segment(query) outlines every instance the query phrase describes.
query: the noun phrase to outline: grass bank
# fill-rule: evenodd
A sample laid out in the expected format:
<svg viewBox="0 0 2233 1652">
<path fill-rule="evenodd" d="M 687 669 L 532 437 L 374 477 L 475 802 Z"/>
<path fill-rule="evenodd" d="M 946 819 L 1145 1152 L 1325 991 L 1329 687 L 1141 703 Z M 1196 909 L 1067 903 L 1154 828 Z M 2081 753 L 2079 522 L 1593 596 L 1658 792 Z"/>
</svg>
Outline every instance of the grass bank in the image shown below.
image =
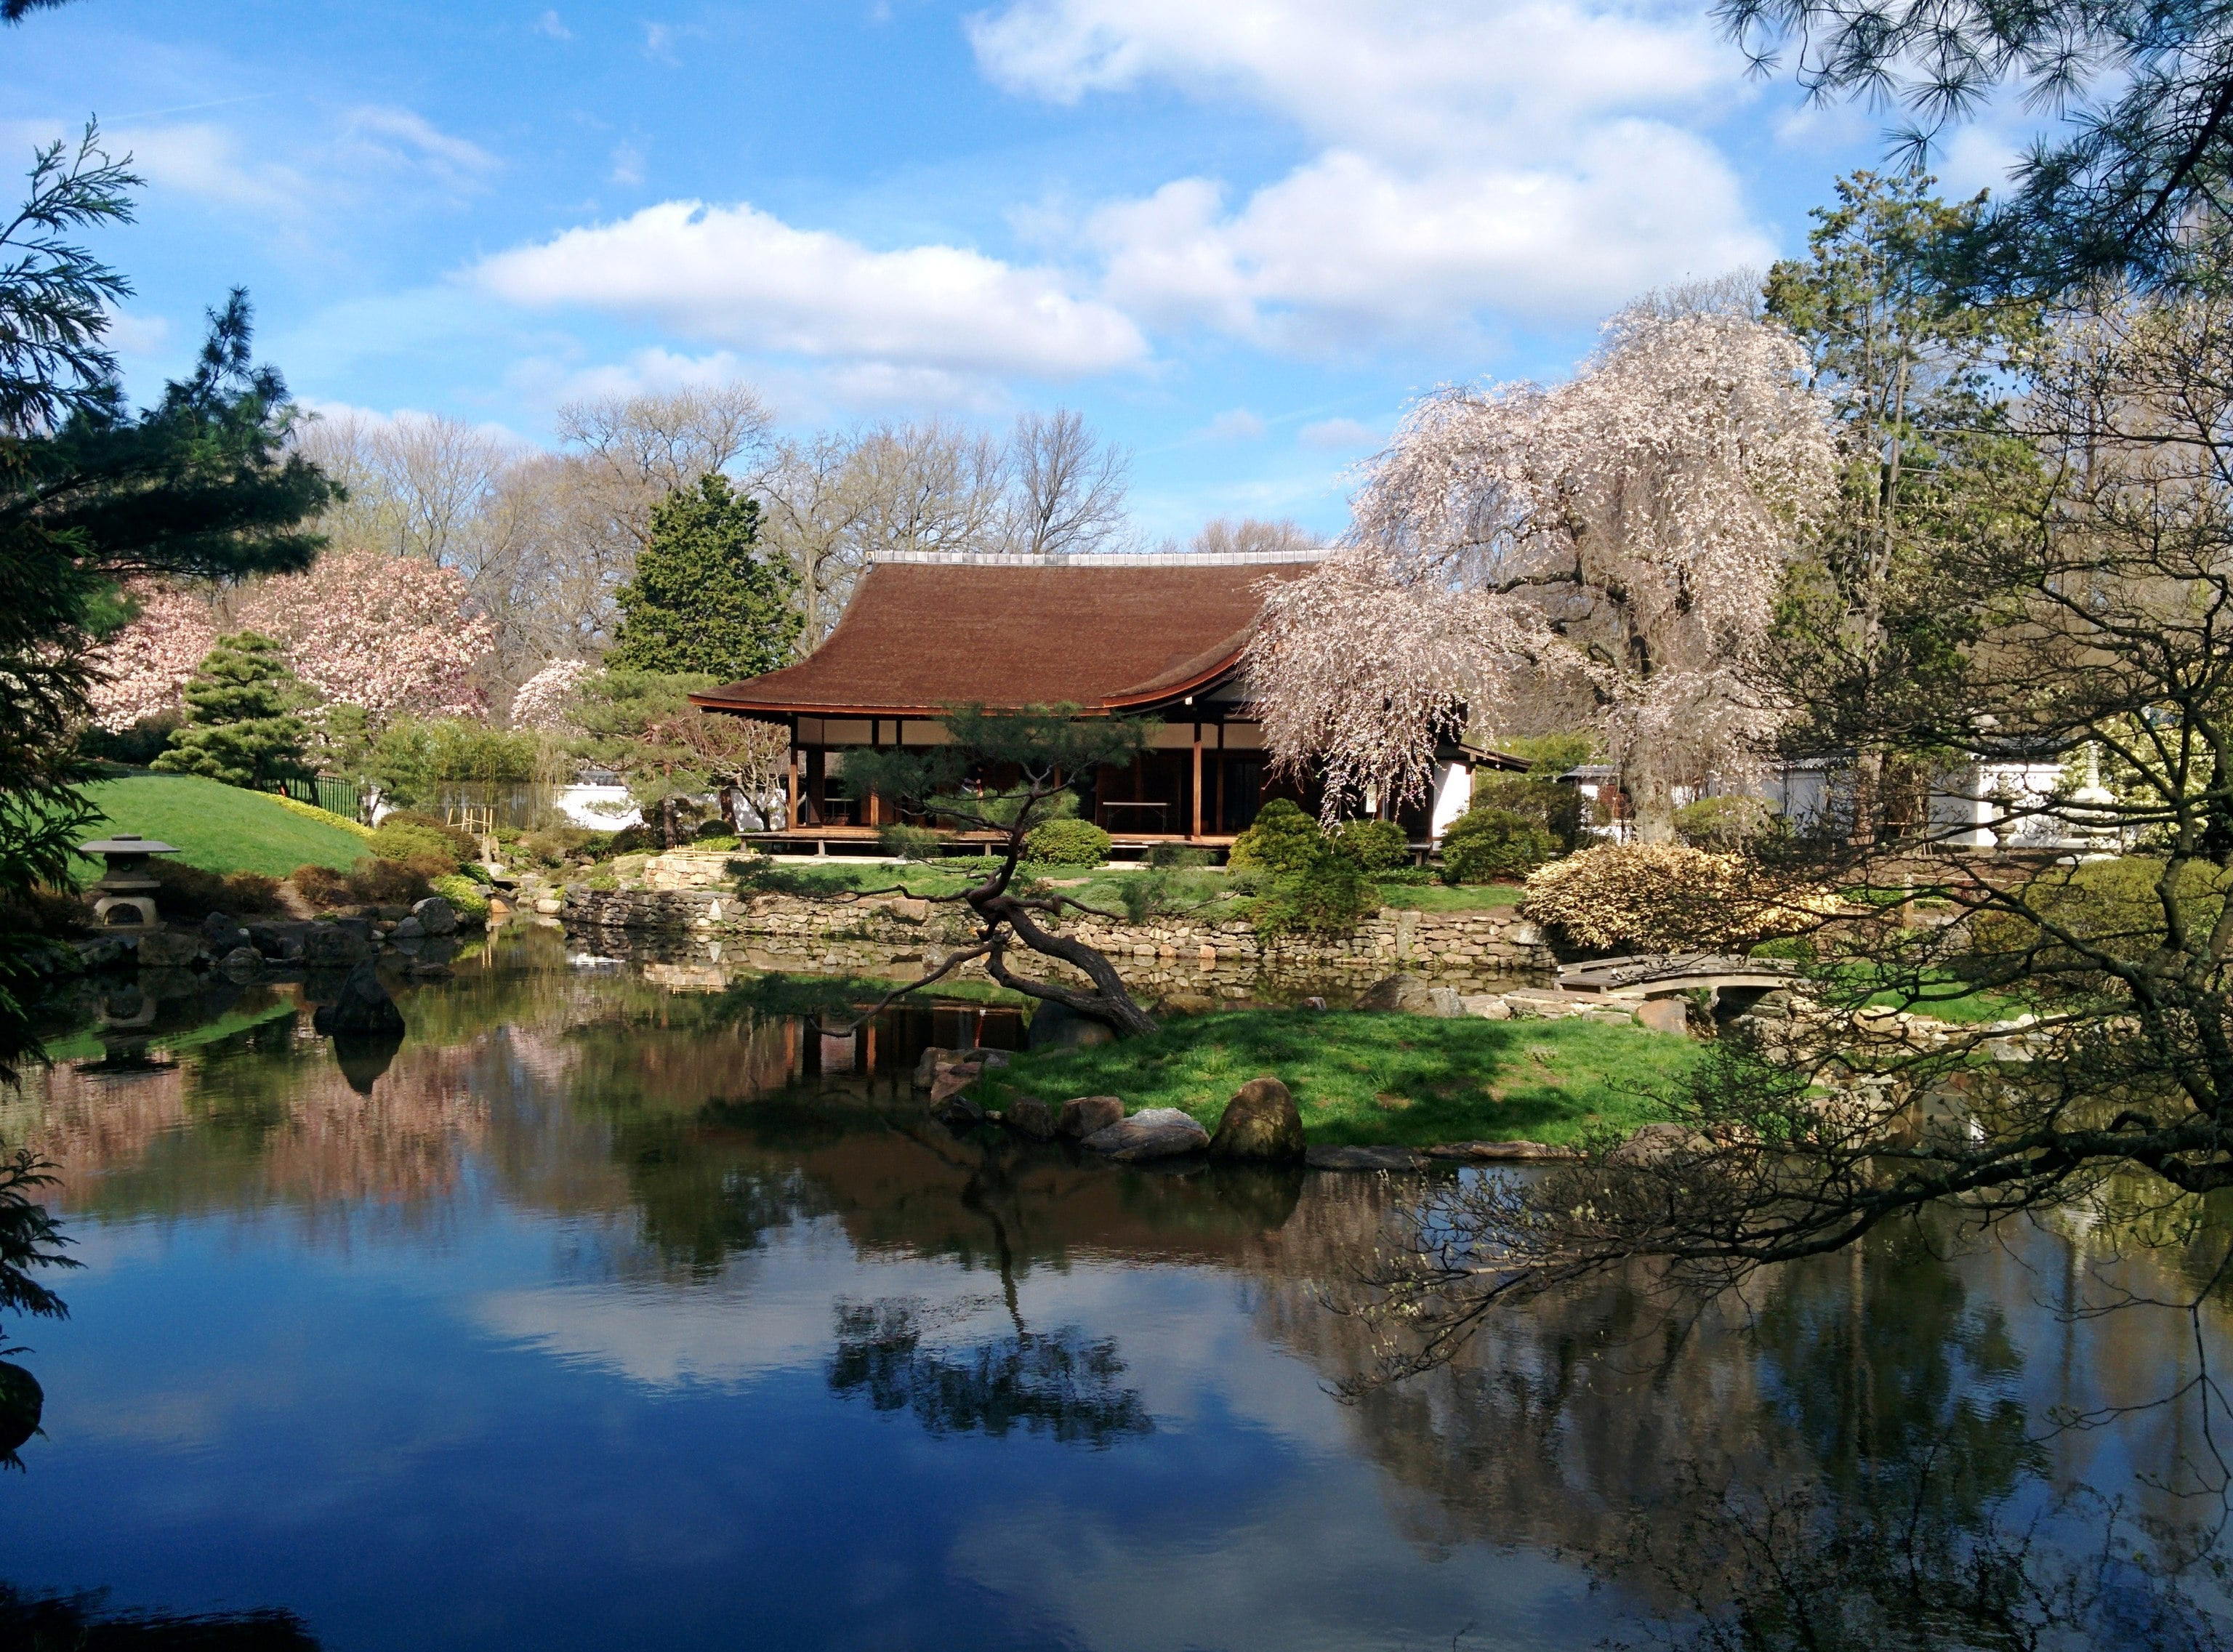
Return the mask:
<svg viewBox="0 0 2233 1652">
<path fill-rule="evenodd" d="M 979 1091 L 995 1108 L 1012 1096 L 1032 1095 L 1053 1102 L 1092 1093 L 1120 1096 L 1130 1109 L 1177 1106 L 1212 1129 L 1240 1083 L 1267 1072 L 1282 1079 L 1294 1093 L 1309 1140 L 1322 1144 L 1428 1146 L 1460 1140 L 1527 1140 L 1565 1144 L 1605 1126 L 1628 1130 L 1666 1116 L 1657 1097 L 1679 1083 L 1697 1058 L 1696 1045 L 1635 1028 L 1577 1020 L 1496 1022 L 1342 1011 L 1260 1011 L 1224 1012 L 1174 1021 L 1151 1037 L 1085 1049 L 1025 1054 L 981 1083 Z"/>
<path fill-rule="evenodd" d="M 283 878 L 306 863 L 345 869 L 366 854 L 365 839 L 341 827 L 294 813 L 270 797 L 197 777 L 137 773 L 88 785 L 85 793 L 103 817 L 93 837 L 125 830 L 172 843 L 182 851 L 177 860 L 219 875 L 248 872 Z M 82 882 L 101 875 L 98 862 L 78 862 Z"/>
</svg>

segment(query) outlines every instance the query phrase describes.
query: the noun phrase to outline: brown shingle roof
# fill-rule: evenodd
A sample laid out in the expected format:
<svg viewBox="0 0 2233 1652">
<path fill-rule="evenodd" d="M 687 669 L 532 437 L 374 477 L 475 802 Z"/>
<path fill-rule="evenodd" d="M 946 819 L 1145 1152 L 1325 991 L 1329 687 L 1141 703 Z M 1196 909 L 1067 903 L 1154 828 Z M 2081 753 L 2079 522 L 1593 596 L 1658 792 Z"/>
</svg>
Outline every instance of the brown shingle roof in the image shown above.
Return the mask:
<svg viewBox="0 0 2233 1652">
<path fill-rule="evenodd" d="M 841 621 L 818 649 L 800 663 L 692 697 L 707 709 L 932 716 L 947 706 L 980 703 L 997 706 L 1072 702 L 1087 710 L 1118 710 L 1175 698 L 1206 686 L 1233 667 L 1260 608 L 1262 583 L 1306 573 L 1312 562 L 1177 563 L 1169 559 L 1108 557 L 1064 563 L 878 562 L 862 576 Z"/>
</svg>

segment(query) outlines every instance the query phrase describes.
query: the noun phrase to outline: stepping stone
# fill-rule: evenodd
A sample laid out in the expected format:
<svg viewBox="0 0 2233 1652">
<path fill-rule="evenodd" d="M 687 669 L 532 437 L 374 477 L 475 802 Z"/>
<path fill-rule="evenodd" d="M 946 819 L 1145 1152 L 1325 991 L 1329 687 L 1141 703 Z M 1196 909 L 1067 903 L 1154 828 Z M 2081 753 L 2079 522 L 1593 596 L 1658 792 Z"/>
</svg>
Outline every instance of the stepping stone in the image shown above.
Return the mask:
<svg viewBox="0 0 2233 1652">
<path fill-rule="evenodd" d="M 1574 1149 L 1527 1141 L 1488 1141 L 1482 1140 L 1442 1144 L 1425 1150 L 1430 1159 L 1475 1162 L 1579 1160 L 1585 1155 Z"/>
<path fill-rule="evenodd" d="M 1426 1168 L 1429 1161 L 1424 1153 L 1401 1147 L 1312 1146 L 1306 1150 L 1305 1163 L 1313 1169 L 1338 1171 L 1412 1171 Z"/>
</svg>

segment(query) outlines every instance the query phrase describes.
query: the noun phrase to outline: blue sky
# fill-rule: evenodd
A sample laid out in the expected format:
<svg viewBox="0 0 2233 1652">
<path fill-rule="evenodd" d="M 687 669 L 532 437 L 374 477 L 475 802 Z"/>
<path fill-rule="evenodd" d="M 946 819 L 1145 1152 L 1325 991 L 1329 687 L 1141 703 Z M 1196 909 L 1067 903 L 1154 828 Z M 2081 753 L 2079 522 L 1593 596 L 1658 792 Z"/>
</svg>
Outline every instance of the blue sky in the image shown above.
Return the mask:
<svg viewBox="0 0 2233 1652">
<path fill-rule="evenodd" d="M 1787 81 L 1753 80 L 1697 4 L 1479 0 L 867 0 L 654 6 L 85 0 L 0 36 L 4 134 L 19 155 L 94 113 L 149 179 L 139 224 L 101 241 L 138 287 L 117 328 L 133 389 L 145 394 L 191 353 L 205 307 L 244 283 L 259 308 L 262 349 L 313 404 L 444 413 L 544 442 L 557 404 L 586 393 L 742 377 L 794 428 L 941 413 L 1003 422 L 1021 408 L 1072 406 L 1136 452 L 1134 507 L 1146 534 L 1183 537 L 1213 515 L 1287 515 L 1328 531 L 1344 520 L 1347 469 L 1376 448 L 1411 396 L 1446 380 L 1562 375 L 1606 313 L 1641 289 L 1794 251 L 1835 174 L 1880 158 L 1879 120 L 1864 110 L 1807 111 Z M 1990 124 L 1959 133 L 1938 170 L 1966 191 L 1996 180 L 2013 140 Z"/>
</svg>

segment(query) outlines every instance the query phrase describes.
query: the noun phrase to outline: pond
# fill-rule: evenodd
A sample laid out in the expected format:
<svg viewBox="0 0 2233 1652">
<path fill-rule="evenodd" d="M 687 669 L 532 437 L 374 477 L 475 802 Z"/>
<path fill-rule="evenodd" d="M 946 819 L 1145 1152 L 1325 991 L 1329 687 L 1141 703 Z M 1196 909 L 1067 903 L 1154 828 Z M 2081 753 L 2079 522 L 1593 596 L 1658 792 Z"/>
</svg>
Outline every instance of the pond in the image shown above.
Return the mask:
<svg viewBox="0 0 2233 1652">
<path fill-rule="evenodd" d="M 1693 1597 L 1834 1597 L 1872 1645 L 1867 1616 L 2006 1584 L 2066 1592 L 2088 1643 L 2169 1644 L 2183 1609 L 2109 1538 L 2152 1556 L 2223 1511 L 2176 1477 L 2207 1454 L 2202 1399 L 2153 1406 L 2225 1350 L 2219 1304 L 2074 1315 L 2098 1278 L 2174 1302 L 2193 1262 L 2177 1245 L 2127 1259 L 2115 1224 L 2059 1218 L 1964 1242 L 1949 1219 L 1759 1283 L 1748 1300 L 1691 1311 L 1628 1278 L 1491 1320 L 1448 1368 L 1351 1399 L 1337 1389 L 1370 1367 L 1376 1328 L 1343 1307 L 1390 1221 L 1425 1186 L 1388 1176 L 1129 1170 L 949 1134 L 927 1117 L 908 1076 L 927 1044 L 1019 1042 L 1014 1010 L 964 1003 L 911 1010 L 846 1039 L 565 951 L 552 931 L 502 932 L 447 979 L 405 988 L 402 1045 L 335 1052 L 287 985 L 211 990 L 81 1030 L 0 1111 L 0 1138 L 48 1154 L 80 1271 L 53 1276 L 71 1317 L 5 1324 L 49 1394 L 44 1428 L 0 1485 L 0 1641 L 31 1624 L 133 1628 L 132 1645 L 374 1648 L 1579 1648 L 1681 1630 Z M 2141 1408 L 2100 1427 L 2060 1424 L 2124 1405 Z"/>
</svg>

